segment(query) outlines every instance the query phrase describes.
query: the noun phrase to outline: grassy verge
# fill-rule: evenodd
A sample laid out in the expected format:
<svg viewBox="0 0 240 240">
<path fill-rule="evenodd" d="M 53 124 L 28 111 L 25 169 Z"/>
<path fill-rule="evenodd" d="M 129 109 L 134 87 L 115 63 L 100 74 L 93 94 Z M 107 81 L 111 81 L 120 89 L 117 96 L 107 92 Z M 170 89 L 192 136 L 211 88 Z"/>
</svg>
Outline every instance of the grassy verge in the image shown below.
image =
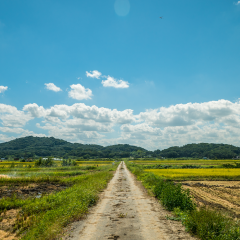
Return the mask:
<svg viewBox="0 0 240 240">
<path fill-rule="evenodd" d="M 168 217 L 169 219 L 181 221 L 184 226 L 185 226 L 187 231 L 198 236 L 203 240 L 240 240 L 240 230 L 239 223 L 234 221 L 218 212 L 205 208 L 197 209 L 194 204 L 189 192 L 182 189 L 181 184 L 175 184 L 172 180 L 164 179 L 149 172 L 145 172 L 143 168 L 136 164 L 131 164 L 126 161 L 126 164 L 130 171 L 136 175 L 138 179 L 142 181 L 143 185 L 147 188 L 161 201 L 162 205 L 175 214 L 175 217 Z"/>
<path fill-rule="evenodd" d="M 88 174 L 59 179 L 58 180 L 70 185 L 72 186 L 65 190 L 47 195 L 40 198 L 34 198 L 20 199 L 15 196 L 8 198 L 2 198 L 0 201 L 0 211 L 4 212 L 9 209 L 21 209 L 15 222 L 14 231 L 24 239 L 45 239 L 43 240 L 53 239 L 60 234 L 63 228 L 68 224 L 83 217 L 88 211 L 89 207 L 96 203 L 99 191 L 105 188 L 108 182 L 112 177 L 113 173 L 112 172 L 116 167 L 109 169 L 113 166 L 105 166 L 93 172 L 89 172 Z"/>
</svg>

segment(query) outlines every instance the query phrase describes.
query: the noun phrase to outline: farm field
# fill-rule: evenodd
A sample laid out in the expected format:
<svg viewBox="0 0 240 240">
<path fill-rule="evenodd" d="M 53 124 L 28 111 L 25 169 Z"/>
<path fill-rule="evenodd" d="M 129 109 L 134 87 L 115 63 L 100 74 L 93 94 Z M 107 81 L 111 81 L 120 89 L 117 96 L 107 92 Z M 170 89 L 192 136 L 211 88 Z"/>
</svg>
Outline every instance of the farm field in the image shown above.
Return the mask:
<svg viewBox="0 0 240 240">
<path fill-rule="evenodd" d="M 78 164 L 75 166 L 59 166 L 56 164 L 52 167 L 36 167 L 31 162 L 31 167 L 26 163 L 20 163 L 13 167 L 0 167 L 0 240 L 5 239 L 9 240 L 16 239 L 52 239 L 61 233 L 64 226 L 82 217 L 88 211 L 88 207 L 93 205 L 97 201 L 99 191 L 105 188 L 108 181 L 112 178 L 113 172 L 116 168 L 118 164 L 112 165 L 112 162 L 102 164 L 91 163 Z"/>
<path fill-rule="evenodd" d="M 218 166 L 224 164 L 229 164 L 240 163 L 240 160 L 226 159 L 228 160 L 179 160 L 167 159 L 165 160 L 135 160 L 131 161 L 131 162 L 142 165 L 156 164 L 165 165 L 185 165 L 187 164 L 199 166 L 210 166 L 208 165 L 214 166 Z"/>
<path fill-rule="evenodd" d="M 198 206 L 209 206 L 222 212 L 226 213 L 235 218 L 235 217 L 240 218 L 240 181 L 185 181 L 181 183 L 183 184 L 183 189 L 189 189 L 191 194 L 194 196 L 194 199 Z"/>
<path fill-rule="evenodd" d="M 170 179 L 176 182 L 181 182 L 184 190 L 189 189 L 190 193 L 194 196 L 194 200 L 198 207 L 207 206 L 230 216 L 239 219 L 240 217 L 240 168 L 212 168 L 184 169 L 174 168 L 172 169 L 146 169 L 143 171 L 152 173 L 165 179 Z M 225 163 L 225 161 L 215 160 L 219 165 Z M 232 164 L 233 162 L 229 161 L 228 163 Z M 178 160 L 177 166 L 180 165 Z M 201 160 L 201 164 L 205 163 Z"/>
<path fill-rule="evenodd" d="M 215 168 L 211 169 L 147 169 L 144 171 L 154 173 L 155 175 L 174 180 L 240 180 L 240 169 L 236 168 L 237 169 L 221 168 Z"/>
</svg>

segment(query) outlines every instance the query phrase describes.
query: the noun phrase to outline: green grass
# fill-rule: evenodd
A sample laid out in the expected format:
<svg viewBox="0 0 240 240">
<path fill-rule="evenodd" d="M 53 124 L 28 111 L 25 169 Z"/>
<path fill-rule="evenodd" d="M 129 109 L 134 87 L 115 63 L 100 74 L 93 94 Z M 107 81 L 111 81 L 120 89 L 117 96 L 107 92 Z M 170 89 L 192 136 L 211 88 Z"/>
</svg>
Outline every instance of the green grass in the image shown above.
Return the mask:
<svg viewBox="0 0 240 240">
<path fill-rule="evenodd" d="M 14 231 L 23 239 L 42 239 L 46 240 L 55 238 L 61 233 L 63 228 L 73 221 L 80 219 L 87 213 L 89 207 L 96 203 L 99 191 L 105 188 L 108 182 L 112 177 L 112 171 L 116 169 L 117 165 L 108 164 L 88 169 L 90 166 L 85 166 L 45 168 L 35 168 L 36 171 L 31 171 L 33 168 L 28 169 L 29 171 L 21 171 L 17 172 L 18 176 L 22 175 L 21 177 L 13 178 L 0 178 L 0 185 L 4 186 L 25 185 L 32 183 L 50 182 L 49 183 L 57 182 L 69 187 L 64 190 L 49 194 L 43 195 L 39 198 L 35 198 L 31 196 L 22 199 L 14 195 L 0 199 L 0 212 L 12 209 L 21 209 L 14 227 Z M 82 170 L 83 168 L 88 170 Z"/>
</svg>

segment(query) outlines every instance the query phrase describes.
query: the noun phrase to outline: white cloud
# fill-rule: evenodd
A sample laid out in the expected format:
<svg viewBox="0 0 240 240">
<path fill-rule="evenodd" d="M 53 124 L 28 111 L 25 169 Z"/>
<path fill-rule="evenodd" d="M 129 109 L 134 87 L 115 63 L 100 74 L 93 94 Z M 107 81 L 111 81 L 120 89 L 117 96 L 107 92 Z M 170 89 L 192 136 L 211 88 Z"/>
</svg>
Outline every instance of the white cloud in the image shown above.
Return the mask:
<svg viewBox="0 0 240 240">
<path fill-rule="evenodd" d="M 172 146 L 203 142 L 224 143 L 233 144 L 240 147 L 239 139 L 240 131 L 240 101 L 236 102 L 231 102 L 227 100 L 220 100 L 201 103 L 194 103 L 180 104 L 154 109 L 149 109 L 135 116 L 132 109 L 126 109 L 122 111 L 101 107 L 84 105 L 84 103 L 76 103 L 72 105 L 56 105 L 46 108 L 35 103 L 28 104 L 24 106 L 22 112 L 13 106 L 0 104 L 0 132 L 6 133 L 8 136 L 4 135 L 0 136 L 0 140 L 9 137 L 13 134 L 20 136 L 36 134 L 28 129 L 23 129 L 27 122 L 34 118 L 40 118 L 36 126 L 41 130 L 47 131 L 49 135 L 72 142 L 91 143 L 107 145 L 121 143 L 126 143 L 139 146 L 153 150 L 158 148 L 163 149 Z"/>
<path fill-rule="evenodd" d="M 192 125 L 198 122 L 220 121 L 224 122 L 224 120 L 230 116 L 234 115 L 238 115 L 240 108 L 240 102 L 233 103 L 227 100 L 220 100 L 218 101 L 213 101 L 202 103 L 193 103 L 181 104 L 173 105 L 167 108 L 166 107 L 162 107 L 158 109 L 148 110 L 139 114 L 139 118 L 144 121 L 152 125 L 160 127 L 173 126 L 183 126 Z"/>
<path fill-rule="evenodd" d="M 237 5 L 240 5 L 240 1 L 239 1 L 233 4 Z"/>
<path fill-rule="evenodd" d="M 28 111 L 31 115 L 31 116 L 35 118 L 38 117 L 36 118 L 43 117 L 45 114 L 45 109 L 41 106 L 39 106 L 35 103 L 31 104 L 28 104 L 23 107 L 23 111 Z"/>
<path fill-rule="evenodd" d="M 24 113 L 23 111 L 19 111 L 16 107 L 9 105 L 4 104 L 0 104 L 0 119 L 3 126 L 8 127 L 21 127 L 25 125 L 26 123 L 32 119 L 32 116 L 28 113 Z"/>
<path fill-rule="evenodd" d="M 0 86 L 0 93 L 2 93 L 8 89 L 8 87 L 6 86 Z"/>
<path fill-rule="evenodd" d="M 68 93 L 69 97 L 73 98 L 74 99 L 80 100 L 87 99 L 91 99 L 91 98 L 93 95 L 91 90 L 87 88 L 86 88 L 80 84 L 74 84 L 70 85 L 71 89 Z"/>
<path fill-rule="evenodd" d="M 99 79 L 99 78 L 102 74 L 102 73 L 96 70 L 95 70 L 88 72 L 87 70 L 86 73 L 87 78 L 88 77 L 95 78 Z"/>
<path fill-rule="evenodd" d="M 62 91 L 62 89 L 58 87 L 53 83 L 47 83 L 43 84 L 46 86 L 46 89 L 56 92 Z"/>
<path fill-rule="evenodd" d="M 112 77 L 108 76 L 107 79 L 108 80 L 102 80 L 102 85 L 105 87 L 123 88 L 127 88 L 129 87 L 129 83 L 127 81 L 121 80 L 117 80 Z"/>
</svg>

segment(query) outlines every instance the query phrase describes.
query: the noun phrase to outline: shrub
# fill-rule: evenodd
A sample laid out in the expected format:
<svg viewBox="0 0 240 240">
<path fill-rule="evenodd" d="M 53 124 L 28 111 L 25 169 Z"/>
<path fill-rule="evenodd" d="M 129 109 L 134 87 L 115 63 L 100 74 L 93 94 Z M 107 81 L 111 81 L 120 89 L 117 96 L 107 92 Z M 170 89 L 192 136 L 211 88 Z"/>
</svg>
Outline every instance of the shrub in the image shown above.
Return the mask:
<svg viewBox="0 0 240 240">
<path fill-rule="evenodd" d="M 238 226 L 231 220 L 227 218 L 219 212 L 212 210 L 204 208 L 200 208 L 200 210 L 198 211 L 194 211 L 190 214 L 188 216 L 184 222 L 183 222 L 187 229 L 189 231 L 194 234 L 198 235 L 201 239 L 222 240 L 239 240 L 240 238 L 239 226 Z"/>
<path fill-rule="evenodd" d="M 70 159 L 66 159 L 68 160 L 63 159 L 61 164 L 63 165 L 61 166 L 76 166 L 77 165 L 76 161 L 73 160 L 73 161 Z"/>
<path fill-rule="evenodd" d="M 36 160 L 35 165 L 35 167 L 50 167 L 54 166 L 54 162 L 52 158 L 48 158 L 46 159 L 38 158 L 40 159 Z"/>
</svg>

